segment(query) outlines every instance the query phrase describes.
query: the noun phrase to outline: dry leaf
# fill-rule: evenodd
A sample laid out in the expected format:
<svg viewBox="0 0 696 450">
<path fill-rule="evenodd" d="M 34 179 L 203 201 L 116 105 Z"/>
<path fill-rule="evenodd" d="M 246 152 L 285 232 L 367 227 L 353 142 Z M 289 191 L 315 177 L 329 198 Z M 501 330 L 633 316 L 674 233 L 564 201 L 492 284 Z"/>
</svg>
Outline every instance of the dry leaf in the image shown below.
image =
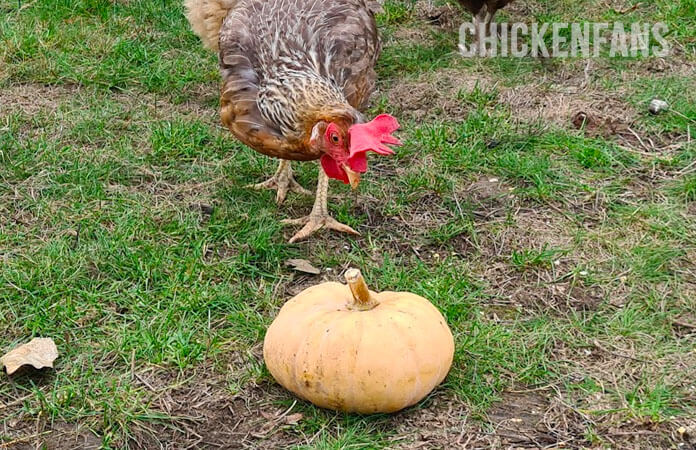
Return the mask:
<svg viewBox="0 0 696 450">
<path fill-rule="evenodd" d="M 295 413 L 293 414 L 287 415 L 284 420 L 286 424 L 290 425 L 294 425 L 296 424 L 304 417 L 302 413 Z"/>
<path fill-rule="evenodd" d="M 291 259 L 286 261 L 286 265 L 291 266 L 295 270 L 301 272 L 317 275 L 321 273 L 321 270 L 313 266 L 309 261 L 302 259 Z"/>
<path fill-rule="evenodd" d="M 13 374 L 16 370 L 25 365 L 30 365 L 37 369 L 48 367 L 53 367 L 53 362 L 58 356 L 57 348 L 53 340 L 49 338 L 34 338 L 29 342 L 14 349 L 9 352 L 0 359 L 0 366 L 4 367 L 8 375 Z"/>
</svg>

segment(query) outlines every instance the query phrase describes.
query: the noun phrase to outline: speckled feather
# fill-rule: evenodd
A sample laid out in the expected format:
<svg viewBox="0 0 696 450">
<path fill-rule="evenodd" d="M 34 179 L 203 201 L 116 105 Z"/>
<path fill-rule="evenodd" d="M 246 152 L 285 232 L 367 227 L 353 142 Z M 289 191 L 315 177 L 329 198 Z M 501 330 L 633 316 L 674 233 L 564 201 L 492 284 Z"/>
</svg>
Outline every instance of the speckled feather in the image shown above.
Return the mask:
<svg viewBox="0 0 696 450">
<path fill-rule="evenodd" d="M 374 67 L 381 47 L 373 14 L 364 0 L 240 0 L 230 11 L 222 24 L 219 41 L 220 65 L 223 82 L 221 98 L 221 114 L 223 123 L 242 141 L 259 152 L 275 157 L 294 160 L 312 160 L 322 156 L 309 148 L 308 141 L 312 127 L 319 119 L 350 124 L 363 121 L 359 111 L 365 106 L 373 90 L 376 76 Z"/>
</svg>

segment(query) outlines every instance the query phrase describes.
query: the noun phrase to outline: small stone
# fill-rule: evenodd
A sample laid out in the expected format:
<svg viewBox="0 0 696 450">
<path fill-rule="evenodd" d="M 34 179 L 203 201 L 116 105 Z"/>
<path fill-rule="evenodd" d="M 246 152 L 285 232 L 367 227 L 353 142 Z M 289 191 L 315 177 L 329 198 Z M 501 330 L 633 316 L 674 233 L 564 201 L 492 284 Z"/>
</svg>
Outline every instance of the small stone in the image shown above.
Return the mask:
<svg viewBox="0 0 696 450">
<path fill-rule="evenodd" d="M 649 109 L 650 113 L 654 115 L 660 114 L 661 113 L 669 109 L 669 104 L 666 102 L 662 100 L 658 99 L 654 99 L 650 102 Z"/>
</svg>

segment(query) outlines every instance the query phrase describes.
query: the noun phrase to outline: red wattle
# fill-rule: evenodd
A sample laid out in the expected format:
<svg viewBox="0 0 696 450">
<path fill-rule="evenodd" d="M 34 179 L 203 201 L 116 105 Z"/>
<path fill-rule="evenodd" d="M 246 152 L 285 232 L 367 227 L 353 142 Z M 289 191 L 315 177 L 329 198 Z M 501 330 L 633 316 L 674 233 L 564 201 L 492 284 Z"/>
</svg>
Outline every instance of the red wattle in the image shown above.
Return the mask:
<svg viewBox="0 0 696 450">
<path fill-rule="evenodd" d="M 353 171 L 361 173 L 366 173 L 368 165 L 367 164 L 367 157 L 365 152 L 359 152 L 347 160 L 348 165 Z"/>
<path fill-rule="evenodd" d="M 328 177 L 342 181 L 346 184 L 348 184 L 349 180 L 347 175 L 344 169 L 332 158 L 329 155 L 325 154 L 320 158 L 320 162 L 323 169 Z"/>
</svg>

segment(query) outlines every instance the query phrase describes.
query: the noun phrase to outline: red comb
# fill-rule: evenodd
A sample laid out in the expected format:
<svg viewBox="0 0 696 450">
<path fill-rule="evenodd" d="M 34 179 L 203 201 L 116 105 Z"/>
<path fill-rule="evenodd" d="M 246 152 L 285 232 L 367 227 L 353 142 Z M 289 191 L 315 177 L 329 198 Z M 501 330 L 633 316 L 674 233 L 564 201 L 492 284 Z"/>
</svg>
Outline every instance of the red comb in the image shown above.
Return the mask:
<svg viewBox="0 0 696 450">
<path fill-rule="evenodd" d="M 389 155 L 395 152 L 385 144 L 401 145 L 401 141 L 390 134 L 400 128 L 397 119 L 387 114 L 380 114 L 370 122 L 366 123 L 353 125 L 348 132 L 350 139 L 350 155 L 348 161 L 349 166 L 356 172 L 365 172 L 367 169 L 367 161 L 365 153 L 369 151 L 373 151 L 382 155 Z"/>
</svg>

